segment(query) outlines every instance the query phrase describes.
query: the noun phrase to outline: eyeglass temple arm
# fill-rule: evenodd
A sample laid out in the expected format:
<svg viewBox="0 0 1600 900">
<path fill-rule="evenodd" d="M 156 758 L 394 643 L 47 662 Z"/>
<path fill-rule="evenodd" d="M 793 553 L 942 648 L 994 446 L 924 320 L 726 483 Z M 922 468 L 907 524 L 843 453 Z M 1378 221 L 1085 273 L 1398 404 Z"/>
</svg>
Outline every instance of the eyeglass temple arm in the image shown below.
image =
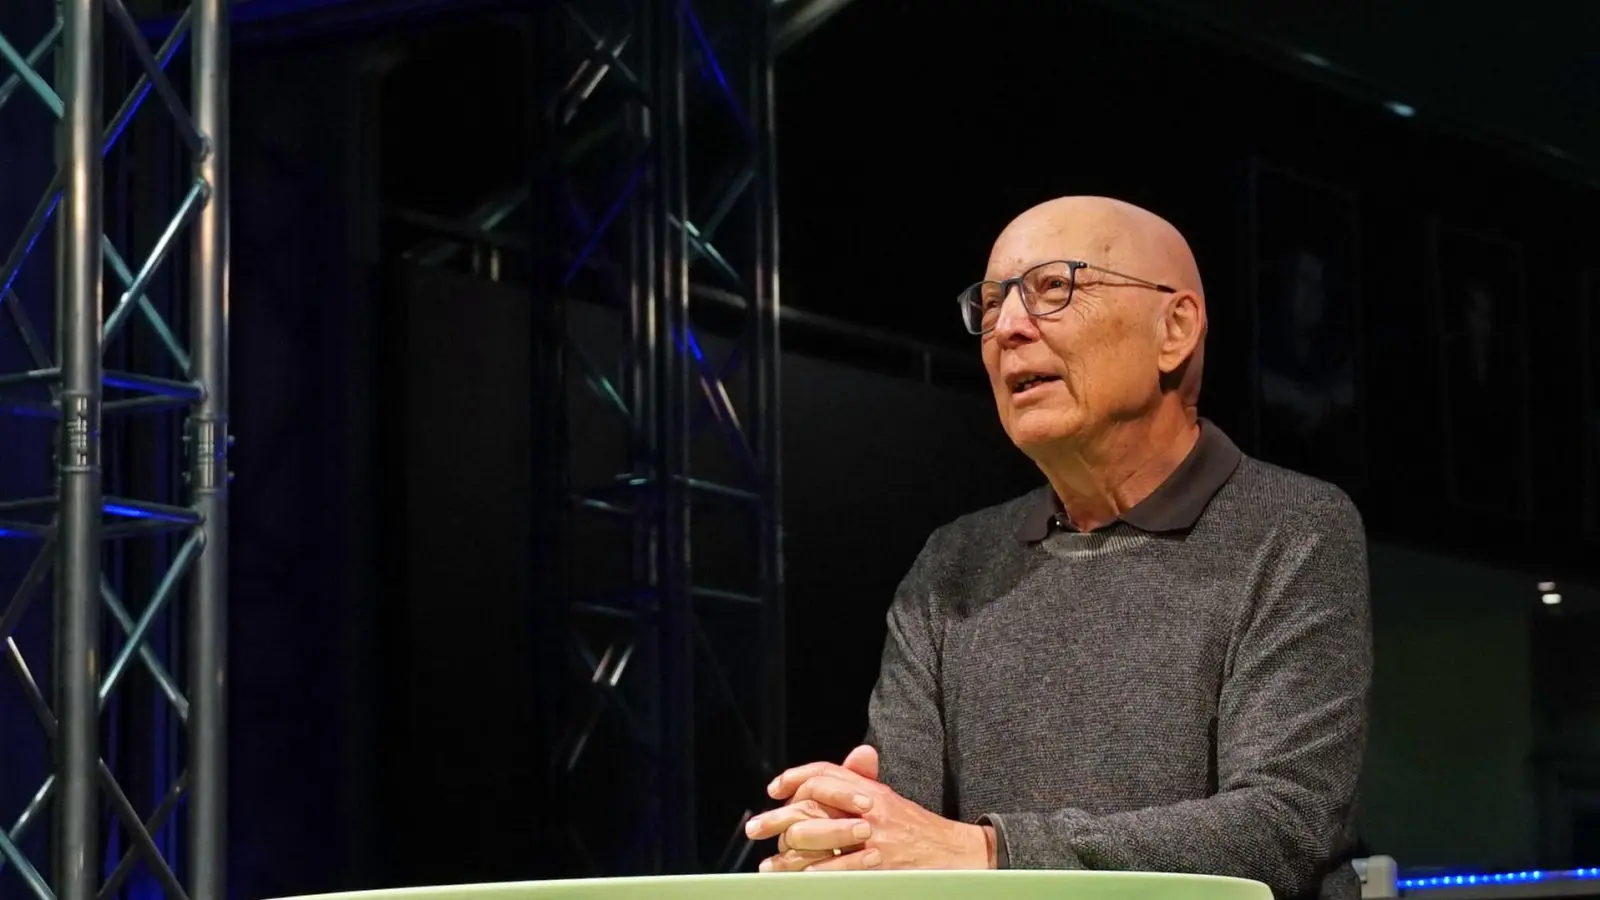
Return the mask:
<svg viewBox="0 0 1600 900">
<path fill-rule="evenodd" d="M 1086 263 L 1081 263 L 1079 267 L 1090 269 L 1145 285 L 1164 293 L 1177 293 L 1176 289 L 1170 286 L 1156 282 Z"/>
</svg>

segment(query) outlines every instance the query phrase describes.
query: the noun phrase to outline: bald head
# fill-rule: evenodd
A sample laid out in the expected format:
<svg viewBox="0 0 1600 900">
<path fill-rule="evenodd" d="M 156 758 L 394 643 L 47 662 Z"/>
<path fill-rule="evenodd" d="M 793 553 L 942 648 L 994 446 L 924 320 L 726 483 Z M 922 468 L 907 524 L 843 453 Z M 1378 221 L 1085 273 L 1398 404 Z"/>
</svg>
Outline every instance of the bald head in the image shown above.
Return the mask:
<svg viewBox="0 0 1600 900">
<path fill-rule="evenodd" d="M 989 278 L 1004 278 L 1046 258 L 1077 260 L 1194 295 L 1201 317 L 1201 336 L 1188 360 L 1172 374 L 1172 385 L 1189 407 L 1198 400 L 1202 373 L 1205 325 L 1204 290 L 1196 261 L 1186 239 L 1170 222 L 1145 209 L 1114 198 L 1091 196 L 1069 196 L 1047 201 L 1029 209 L 1009 223 L 994 244 L 988 264 Z M 1158 292 L 1141 292 L 1118 301 L 1139 303 L 1157 315 L 1172 295 Z"/>
<path fill-rule="evenodd" d="M 1150 211 L 1123 201 L 1104 197 L 1074 196 L 1054 199 L 1027 210 L 1011 222 L 997 239 L 991 259 L 991 266 L 1011 247 L 1049 242 L 1076 249 L 1084 261 L 1110 268 L 1133 268 L 1138 275 L 1173 287 L 1203 294 L 1198 268 L 1187 241 L 1173 225 Z"/>
</svg>

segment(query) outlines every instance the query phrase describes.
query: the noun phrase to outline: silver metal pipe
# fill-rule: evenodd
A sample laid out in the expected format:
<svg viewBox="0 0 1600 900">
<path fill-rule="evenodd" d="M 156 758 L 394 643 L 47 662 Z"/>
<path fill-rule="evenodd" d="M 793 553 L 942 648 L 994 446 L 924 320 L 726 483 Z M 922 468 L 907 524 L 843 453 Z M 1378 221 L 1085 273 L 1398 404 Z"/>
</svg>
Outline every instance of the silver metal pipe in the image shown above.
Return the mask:
<svg viewBox="0 0 1600 900">
<path fill-rule="evenodd" d="M 57 455 L 60 504 L 56 615 L 56 685 L 59 728 L 55 748 L 59 792 L 56 811 L 56 892 L 60 900 L 93 900 L 99 887 L 98 700 L 101 479 L 100 461 L 102 226 L 101 88 L 103 0 L 65 0 L 61 72 L 65 98 L 60 132 L 65 194 L 58 232 L 57 333 L 61 386 Z"/>
<path fill-rule="evenodd" d="M 224 0 L 195 0 L 193 5 L 192 102 L 195 123 L 209 152 L 196 159 L 195 176 L 209 186 L 210 196 L 192 228 L 190 342 L 193 378 L 204 390 L 189 419 L 190 491 L 204 545 L 191 577 L 187 648 L 191 707 L 188 732 L 192 792 L 188 802 L 188 883 L 192 900 L 226 900 L 227 580 L 228 538 L 228 426 L 229 150 L 229 4 Z"/>
</svg>

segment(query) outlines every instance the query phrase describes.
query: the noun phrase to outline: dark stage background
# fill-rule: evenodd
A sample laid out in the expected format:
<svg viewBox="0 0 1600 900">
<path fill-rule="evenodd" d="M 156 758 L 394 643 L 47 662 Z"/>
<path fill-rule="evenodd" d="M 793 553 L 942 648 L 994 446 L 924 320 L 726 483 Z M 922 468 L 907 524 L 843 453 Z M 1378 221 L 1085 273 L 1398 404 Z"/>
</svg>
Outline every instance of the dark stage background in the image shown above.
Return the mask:
<svg viewBox="0 0 1600 900">
<path fill-rule="evenodd" d="M 1112 194 L 1158 210 L 1191 237 L 1206 278 L 1213 324 L 1203 411 L 1248 447 L 1259 447 L 1256 309 L 1267 306 L 1254 234 L 1295 224 L 1257 220 L 1251 177 L 1264 164 L 1330 189 L 1355 209 L 1344 282 L 1360 289 L 1328 315 L 1346 315 L 1362 438 L 1307 466 L 1351 489 L 1372 528 L 1381 649 L 1375 743 L 1381 751 L 1367 823 L 1415 864 L 1553 866 L 1565 850 L 1535 834 L 1552 808 L 1531 785 L 1533 747 L 1593 755 L 1575 722 L 1593 714 L 1594 692 L 1543 690 L 1569 679 L 1588 643 L 1550 641 L 1531 664 L 1533 575 L 1572 584 L 1564 629 L 1577 634 L 1598 535 L 1583 529 L 1597 497 L 1580 489 L 1595 461 L 1576 399 L 1594 349 L 1577 287 L 1596 242 L 1596 195 L 1487 148 L 1267 66 L 1241 51 L 1090 3 L 916 4 L 860 0 L 782 60 L 779 71 L 783 300 L 793 306 L 975 356 L 950 298 L 981 273 L 990 239 L 1020 209 L 1060 193 Z M 235 896 L 250 898 L 345 888 L 534 877 L 531 676 L 527 558 L 530 440 L 526 290 L 387 259 L 382 209 L 401 202 L 448 216 L 523 168 L 527 155 L 519 41 L 489 20 L 241 46 L 235 53 L 233 451 L 231 862 Z M 944 364 L 930 382 L 916 352 L 795 326 L 783 365 L 791 761 L 839 757 L 860 735 L 891 591 L 932 528 L 1032 487 L 1036 478 L 1000 433 L 978 368 Z M 1448 489 L 1439 315 L 1460 306 L 1428 269 L 1429 222 L 1437 218 L 1520 245 L 1521 291 L 1507 306 L 1525 323 L 1526 403 L 1464 438 L 1527 442 L 1529 521 L 1460 508 Z M 1470 752 L 1449 763 L 1453 782 L 1406 794 L 1419 745 L 1447 753 L 1487 736 L 1437 737 L 1482 707 L 1518 719 L 1492 776 Z M 11 496 L 45 475 L 47 460 L 11 430 L 0 444 L 0 486 Z M 7 746 L 0 768 L 0 809 L 19 808 L 44 750 Z M 0 137 L 0 211 L 32 200 L 10 192 L 14 172 L 44 173 L 48 158 Z M 589 399 L 574 391 L 574 456 L 606 465 Z M 566 562 L 577 573 L 613 564 L 615 545 L 594 534 Z M 572 329 L 601 345 L 617 330 L 606 309 L 573 309 Z M 1520 673 L 1468 688 L 1452 675 L 1490 658 Z M 1501 574 L 1439 580 L 1461 558 Z M 0 689 L 0 724 L 22 720 L 20 700 Z M 1487 810 L 1506 825 L 1483 841 L 1471 821 Z M 0 570 L 18 574 L 28 561 L 0 541 Z M 1461 802 L 1418 820 L 1414 808 L 1446 795 Z M 48 619 L 33 616 L 19 639 L 47 641 Z M 17 882 L 0 879 L 0 899 L 20 896 Z"/>
</svg>

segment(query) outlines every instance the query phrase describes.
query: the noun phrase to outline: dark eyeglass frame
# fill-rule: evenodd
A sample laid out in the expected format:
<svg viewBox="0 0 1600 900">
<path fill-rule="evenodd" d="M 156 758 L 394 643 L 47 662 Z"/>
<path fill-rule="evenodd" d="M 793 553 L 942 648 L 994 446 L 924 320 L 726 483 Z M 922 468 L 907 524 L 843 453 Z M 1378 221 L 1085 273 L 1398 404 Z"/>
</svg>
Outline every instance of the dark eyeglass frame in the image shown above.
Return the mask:
<svg viewBox="0 0 1600 900">
<path fill-rule="evenodd" d="M 999 286 L 1002 303 L 1014 286 L 1018 291 L 1027 312 L 1033 318 L 1051 315 L 1069 306 L 1075 295 L 1078 270 L 1085 269 L 1127 280 L 1134 286 L 1144 287 L 1168 294 L 1177 293 L 1177 289 L 1161 283 L 1115 271 L 1079 260 L 1060 259 L 1041 262 L 1010 278 L 997 281 L 985 280 L 974 283 L 960 292 L 956 298 L 964 326 L 973 335 L 982 336 L 994 331 L 992 326 L 986 329 L 981 327 L 982 315 L 979 305 L 975 323 L 967 311 L 974 305 L 969 298 L 976 297 L 981 302 L 983 286 L 991 284 Z M 1027 279 L 1042 268 L 1067 265 L 1069 283 L 1066 299 L 1058 305 L 1045 309 L 1037 308 L 1027 286 Z"/>
</svg>

